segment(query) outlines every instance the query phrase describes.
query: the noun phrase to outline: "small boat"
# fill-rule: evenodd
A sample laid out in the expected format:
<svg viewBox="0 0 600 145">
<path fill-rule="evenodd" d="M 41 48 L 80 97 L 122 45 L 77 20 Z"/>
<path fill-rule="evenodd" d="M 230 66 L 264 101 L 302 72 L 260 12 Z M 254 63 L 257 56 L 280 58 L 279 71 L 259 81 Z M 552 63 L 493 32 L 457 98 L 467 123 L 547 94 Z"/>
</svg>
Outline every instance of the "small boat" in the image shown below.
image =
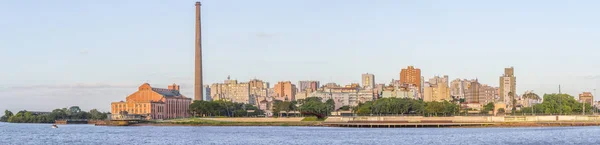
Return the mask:
<svg viewBox="0 0 600 145">
<path fill-rule="evenodd" d="M 59 127 L 55 124 L 51 126 L 53 127 L 51 128 L 57 128 Z"/>
</svg>

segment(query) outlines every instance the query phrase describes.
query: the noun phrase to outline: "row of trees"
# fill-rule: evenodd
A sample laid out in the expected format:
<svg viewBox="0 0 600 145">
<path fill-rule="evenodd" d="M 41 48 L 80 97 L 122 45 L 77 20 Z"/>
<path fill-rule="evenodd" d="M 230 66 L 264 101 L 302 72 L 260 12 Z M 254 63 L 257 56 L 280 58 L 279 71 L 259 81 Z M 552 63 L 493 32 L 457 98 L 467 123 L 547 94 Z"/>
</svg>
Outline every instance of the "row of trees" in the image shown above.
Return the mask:
<svg viewBox="0 0 600 145">
<path fill-rule="evenodd" d="M 211 116 L 241 117 L 258 116 L 264 114 L 264 111 L 250 104 L 236 103 L 228 101 L 217 100 L 215 101 L 195 101 L 191 104 L 189 109 L 191 114 L 202 117 Z M 310 97 L 305 99 L 301 99 L 297 101 L 281 101 L 277 100 L 272 103 L 271 109 L 272 113 L 277 117 L 286 116 L 290 116 L 289 112 L 299 111 L 301 115 L 314 116 L 319 117 L 317 118 L 322 119 L 330 114 L 330 112 L 334 111 L 334 101 L 330 99 L 324 102 L 323 102 L 322 98 L 316 97 Z M 347 106 L 345 109 L 349 109 Z"/>
<path fill-rule="evenodd" d="M 301 105 L 300 106 L 299 111 L 303 114 L 301 115 L 315 116 L 320 119 L 324 119 L 327 116 L 332 114 L 329 114 L 335 110 L 335 102 L 331 99 L 329 99 L 324 102 L 323 102 L 322 98 L 318 97 L 310 97 L 299 101 Z"/>
<path fill-rule="evenodd" d="M 88 112 L 83 111 L 77 106 L 73 106 L 68 108 L 56 109 L 49 113 L 44 113 L 40 114 L 32 112 L 26 111 L 27 110 L 20 111 L 15 114 L 7 109 L 4 116 L 0 117 L 0 122 L 23 123 L 53 123 L 57 120 L 70 119 L 82 119 L 99 120 L 103 120 L 107 118 L 108 113 L 104 113 L 97 110 L 93 109 Z"/>
<path fill-rule="evenodd" d="M 216 116 L 239 117 L 246 117 L 262 115 L 265 112 L 252 105 L 248 104 L 239 103 L 235 103 L 230 101 L 224 101 L 218 100 L 216 101 L 194 101 L 190 106 L 189 110 L 192 115 L 197 116 Z"/>
<path fill-rule="evenodd" d="M 285 116 L 290 116 L 289 112 L 295 111 L 299 111 L 301 115 L 311 116 L 315 116 L 320 119 L 322 119 L 329 115 L 333 111 L 335 110 L 335 104 L 333 100 L 329 99 L 323 102 L 322 98 L 318 97 L 309 97 L 304 99 L 300 99 L 297 101 L 281 101 L 277 100 L 273 102 L 272 110 L 273 114 L 279 117 L 285 113 Z"/>
<path fill-rule="evenodd" d="M 447 101 L 441 102 L 424 102 L 421 100 L 417 100 L 406 98 L 384 98 L 373 101 L 369 101 L 364 103 L 361 103 L 353 109 L 357 115 L 407 115 L 411 114 L 418 115 L 437 116 L 441 115 L 448 116 L 453 115 L 459 112 L 459 106 L 453 103 Z"/>
<path fill-rule="evenodd" d="M 586 113 L 591 113 L 593 109 L 590 103 L 583 103 L 577 101 L 573 96 L 566 94 L 544 94 L 543 98 L 543 102 L 541 104 L 537 104 L 532 107 L 524 107 L 519 110 L 523 113 L 549 114 L 563 114 L 567 115 L 576 114 L 582 114 L 584 111 L 584 107 Z"/>
</svg>

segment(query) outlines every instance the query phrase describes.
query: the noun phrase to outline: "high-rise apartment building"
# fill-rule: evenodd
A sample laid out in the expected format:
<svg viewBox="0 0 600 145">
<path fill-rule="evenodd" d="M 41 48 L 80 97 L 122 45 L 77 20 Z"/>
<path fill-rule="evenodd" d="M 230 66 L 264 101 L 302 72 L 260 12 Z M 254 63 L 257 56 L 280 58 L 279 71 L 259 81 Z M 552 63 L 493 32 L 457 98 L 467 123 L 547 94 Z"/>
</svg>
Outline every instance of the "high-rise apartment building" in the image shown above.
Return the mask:
<svg viewBox="0 0 600 145">
<path fill-rule="evenodd" d="M 264 82 L 261 80 L 255 79 L 253 79 L 248 82 L 250 86 L 250 88 L 254 88 L 261 89 L 269 88 L 269 84 L 268 82 Z"/>
<path fill-rule="evenodd" d="M 499 100 L 504 102 L 508 104 L 512 104 L 512 101 L 513 97 L 517 95 L 516 88 L 516 78 L 514 74 L 514 68 L 512 67 L 508 68 L 505 68 L 504 73 L 499 79 L 500 88 L 499 93 Z M 512 96 L 509 95 L 512 94 Z"/>
<path fill-rule="evenodd" d="M 421 70 L 413 66 L 409 66 L 405 69 L 402 69 L 400 73 L 400 83 L 403 84 L 413 85 L 417 87 L 419 91 L 422 87 L 422 81 L 421 83 L 422 78 L 421 74 Z"/>
<path fill-rule="evenodd" d="M 367 74 L 362 74 L 362 85 L 364 88 L 371 89 L 375 88 L 375 79 L 374 81 L 375 77 L 374 74 L 365 73 Z"/>
<path fill-rule="evenodd" d="M 297 89 L 296 86 L 289 81 L 286 81 L 282 82 L 278 82 L 274 87 L 275 95 L 276 93 L 275 99 L 278 100 L 286 101 L 291 101 L 295 100 L 295 97 Z"/>
<path fill-rule="evenodd" d="M 203 100 L 206 101 L 212 101 L 210 87 L 209 85 L 204 85 L 204 91 L 205 95 L 203 96 Z"/>
<path fill-rule="evenodd" d="M 448 75 L 444 75 L 443 77 L 438 76 L 434 76 L 434 78 L 429 79 L 429 84 L 433 85 L 437 85 L 440 84 L 448 86 L 449 84 L 449 79 Z"/>
<path fill-rule="evenodd" d="M 426 82 L 424 86 L 423 97 L 423 101 L 429 102 L 434 101 L 441 101 L 445 100 L 449 101 L 451 100 L 450 93 L 450 89 L 448 86 L 448 77 L 447 75 L 442 78 L 442 77 L 435 76 L 434 78 L 430 79 L 430 82 Z"/>
<path fill-rule="evenodd" d="M 479 89 L 479 103 L 483 105 L 488 104 L 486 103 L 494 102 L 498 95 L 498 87 L 494 87 L 483 84 Z"/>
<path fill-rule="evenodd" d="M 465 91 L 464 89 L 465 95 L 465 102 L 469 104 L 475 104 L 480 103 L 480 93 L 481 85 L 476 78 L 475 80 L 469 81 L 465 81 Z"/>
<path fill-rule="evenodd" d="M 305 91 L 310 90 L 307 92 L 312 92 L 316 91 L 319 87 L 320 86 L 320 82 L 318 81 L 299 81 L 298 86 L 298 90 L 301 91 Z"/>
<path fill-rule="evenodd" d="M 424 87 L 423 97 L 423 101 L 427 102 L 438 101 L 445 101 L 443 100 L 451 101 L 450 94 L 450 88 L 449 90 L 448 86 L 440 85 L 432 86 L 426 85 L 426 87 Z"/>
<path fill-rule="evenodd" d="M 240 83 L 239 84 L 237 80 L 230 80 L 228 76 L 228 79 L 223 82 L 225 83 L 218 83 L 212 84 L 210 88 L 211 98 L 213 98 L 213 100 L 225 100 L 234 102 L 238 103 L 253 104 L 255 103 L 255 99 L 253 95 L 251 95 L 250 84 L 251 83 Z"/>
<path fill-rule="evenodd" d="M 453 96 L 459 98 L 465 98 L 465 94 L 464 90 L 465 86 L 465 81 L 467 80 L 455 79 L 450 84 L 450 92 L 451 96 Z"/>
</svg>

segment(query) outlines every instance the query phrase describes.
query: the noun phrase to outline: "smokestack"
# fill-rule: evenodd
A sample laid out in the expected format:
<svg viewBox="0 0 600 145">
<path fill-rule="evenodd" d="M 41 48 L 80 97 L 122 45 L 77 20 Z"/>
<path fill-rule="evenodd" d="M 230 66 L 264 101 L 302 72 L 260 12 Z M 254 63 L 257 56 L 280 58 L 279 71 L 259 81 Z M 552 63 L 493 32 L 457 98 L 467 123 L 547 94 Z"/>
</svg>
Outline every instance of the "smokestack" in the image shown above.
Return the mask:
<svg viewBox="0 0 600 145">
<path fill-rule="evenodd" d="M 203 100 L 203 95 L 202 66 L 202 59 L 201 30 L 201 5 L 200 1 L 195 3 L 196 11 L 196 16 L 195 37 L 195 71 L 194 100 Z"/>
</svg>

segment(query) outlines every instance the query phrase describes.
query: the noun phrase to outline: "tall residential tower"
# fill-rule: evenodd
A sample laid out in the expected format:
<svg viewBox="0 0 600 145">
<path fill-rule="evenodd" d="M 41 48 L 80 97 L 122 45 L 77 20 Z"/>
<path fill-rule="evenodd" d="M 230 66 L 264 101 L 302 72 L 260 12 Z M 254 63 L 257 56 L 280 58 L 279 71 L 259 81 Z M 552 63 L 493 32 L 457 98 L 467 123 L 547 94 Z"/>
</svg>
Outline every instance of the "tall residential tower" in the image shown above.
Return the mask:
<svg viewBox="0 0 600 145">
<path fill-rule="evenodd" d="M 515 96 L 516 96 L 516 78 L 514 75 L 514 68 L 512 67 L 508 68 L 505 68 L 504 74 L 499 78 L 500 87 L 499 94 L 499 100 L 509 104 L 511 104 L 512 100 L 510 99 Z"/>
<path fill-rule="evenodd" d="M 422 90 L 422 84 L 421 79 L 422 81 L 421 70 L 417 68 L 416 68 L 413 66 L 409 66 L 405 69 L 402 69 L 400 73 L 400 84 L 412 85 L 417 87 L 419 89 L 417 90 Z"/>
<path fill-rule="evenodd" d="M 365 73 L 367 74 L 362 74 L 362 85 L 364 88 L 371 89 L 375 88 L 375 79 L 374 81 L 375 77 L 374 74 Z"/>
</svg>

